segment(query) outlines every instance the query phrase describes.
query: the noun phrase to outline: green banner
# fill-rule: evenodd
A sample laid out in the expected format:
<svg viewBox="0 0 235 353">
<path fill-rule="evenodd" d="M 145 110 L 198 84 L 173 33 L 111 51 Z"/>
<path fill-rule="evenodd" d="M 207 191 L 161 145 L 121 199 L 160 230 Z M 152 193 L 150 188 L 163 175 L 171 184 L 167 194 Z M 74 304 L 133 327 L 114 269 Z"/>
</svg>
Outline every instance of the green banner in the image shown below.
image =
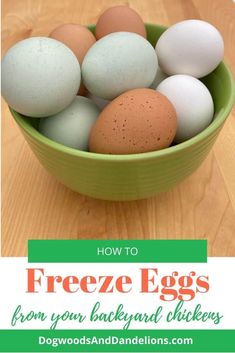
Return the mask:
<svg viewBox="0 0 235 353">
<path fill-rule="evenodd" d="M 0 352 L 97 352 L 234 352 L 235 330 L 131 330 L 129 331 L 115 330 L 18 330 L 0 330 Z"/>
<path fill-rule="evenodd" d="M 62 262 L 74 262 L 79 263 L 83 262 L 90 263 L 118 263 L 165 262 L 179 262 L 183 263 L 190 262 L 207 262 L 207 240 L 29 240 L 28 245 L 28 262 L 45 262 L 49 263 Z"/>
</svg>

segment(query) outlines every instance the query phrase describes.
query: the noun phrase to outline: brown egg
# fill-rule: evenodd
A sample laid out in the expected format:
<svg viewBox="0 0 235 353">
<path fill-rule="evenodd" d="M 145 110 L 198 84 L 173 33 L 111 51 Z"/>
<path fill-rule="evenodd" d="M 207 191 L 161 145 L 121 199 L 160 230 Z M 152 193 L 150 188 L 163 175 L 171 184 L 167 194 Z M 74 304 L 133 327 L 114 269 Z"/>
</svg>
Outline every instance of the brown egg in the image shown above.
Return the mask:
<svg viewBox="0 0 235 353">
<path fill-rule="evenodd" d="M 92 129 L 89 140 L 89 150 L 92 152 L 108 154 L 128 154 L 139 153 L 158 150 L 168 147 L 172 142 L 176 133 L 177 121 L 176 112 L 171 102 L 162 94 L 154 90 L 146 88 L 141 88 L 128 91 L 119 96 L 106 106 L 97 119 L 95 124 Z"/>
<path fill-rule="evenodd" d="M 100 16 L 97 23 L 96 28 L 95 34 L 97 39 L 99 39 L 105 36 L 110 33 L 123 31 L 128 32 L 133 32 L 138 34 L 146 38 L 146 31 L 144 23 L 142 19 L 136 11 L 132 9 L 127 6 L 114 6 L 116 7 L 109 8 Z"/>
<path fill-rule="evenodd" d="M 81 25 L 75 24 L 65 24 L 56 28 L 50 33 L 49 37 L 57 40 L 63 43 L 69 47 L 73 51 L 77 58 L 80 64 L 81 65 L 84 58 L 86 54 L 89 49 L 96 41 L 94 35 L 85 27 Z M 82 82 L 78 94 L 81 95 L 86 95 L 86 89 Z"/>
</svg>

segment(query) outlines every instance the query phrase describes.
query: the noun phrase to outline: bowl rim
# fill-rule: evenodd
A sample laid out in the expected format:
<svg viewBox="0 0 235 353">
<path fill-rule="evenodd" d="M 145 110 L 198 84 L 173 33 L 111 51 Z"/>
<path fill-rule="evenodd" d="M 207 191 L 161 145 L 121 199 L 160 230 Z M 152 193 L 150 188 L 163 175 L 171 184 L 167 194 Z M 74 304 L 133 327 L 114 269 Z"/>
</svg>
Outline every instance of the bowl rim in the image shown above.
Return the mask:
<svg viewBox="0 0 235 353">
<path fill-rule="evenodd" d="M 99 161 L 122 162 L 128 162 L 145 160 L 154 158 L 154 159 L 176 154 L 193 146 L 193 145 L 202 141 L 215 132 L 224 122 L 228 116 L 232 108 L 235 97 L 235 90 L 233 76 L 228 66 L 227 66 L 223 60 L 220 64 L 226 72 L 229 82 L 230 90 L 227 104 L 218 114 L 217 118 L 211 122 L 209 126 L 197 135 L 186 141 L 170 147 L 161 150 L 141 153 L 123 155 L 119 154 L 114 155 L 110 154 L 102 154 L 78 150 L 65 146 L 50 139 L 43 135 L 33 126 L 25 121 L 25 117 L 15 111 L 9 106 L 9 110 L 20 127 L 30 136 L 34 139 L 50 148 L 68 155 L 85 159 L 91 159 Z M 148 27 L 154 26 L 163 29 L 167 29 L 167 27 L 150 23 L 144 24 Z M 95 26 L 91 24 L 86 26 L 89 28 Z"/>
</svg>

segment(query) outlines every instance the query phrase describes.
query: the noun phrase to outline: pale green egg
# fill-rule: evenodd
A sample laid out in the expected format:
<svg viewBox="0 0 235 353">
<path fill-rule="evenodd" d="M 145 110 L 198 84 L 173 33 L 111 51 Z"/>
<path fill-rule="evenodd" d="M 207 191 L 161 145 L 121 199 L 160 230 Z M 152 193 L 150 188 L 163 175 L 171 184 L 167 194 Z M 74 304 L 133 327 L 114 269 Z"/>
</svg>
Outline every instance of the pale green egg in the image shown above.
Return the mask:
<svg viewBox="0 0 235 353">
<path fill-rule="evenodd" d="M 69 106 L 61 112 L 50 117 L 41 119 L 39 126 L 39 131 L 44 135 L 50 139 L 66 146 L 77 149 L 86 151 L 88 148 L 88 142 L 90 131 L 98 116 L 100 111 L 96 104 L 89 99 L 85 97 L 81 96 L 77 96 Z"/>
</svg>

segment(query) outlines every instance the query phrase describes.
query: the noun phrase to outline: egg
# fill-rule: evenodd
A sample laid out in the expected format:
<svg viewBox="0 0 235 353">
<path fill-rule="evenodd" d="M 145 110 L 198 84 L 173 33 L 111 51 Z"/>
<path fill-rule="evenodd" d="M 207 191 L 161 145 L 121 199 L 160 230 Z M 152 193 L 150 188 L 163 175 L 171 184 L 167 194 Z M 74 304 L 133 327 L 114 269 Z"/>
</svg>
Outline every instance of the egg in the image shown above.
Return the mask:
<svg viewBox="0 0 235 353">
<path fill-rule="evenodd" d="M 115 154 L 128 154 L 139 153 L 158 150 L 168 147 L 172 142 L 176 132 L 177 122 L 176 113 L 174 108 L 170 101 L 162 94 L 151 89 L 145 88 L 141 88 L 128 91 L 118 97 L 105 107 L 99 116 L 91 131 L 89 142 L 89 150 L 96 153 Z"/>
<path fill-rule="evenodd" d="M 77 24 L 64 24 L 59 26 L 52 31 L 49 36 L 54 39 L 55 39 L 63 43 L 71 49 L 76 56 L 81 66 L 84 57 L 88 50 L 96 41 L 94 35 L 85 27 L 81 25 Z M 79 95 L 84 95 L 87 91 L 82 83 L 79 90 Z"/>
<path fill-rule="evenodd" d="M 98 41 L 90 48 L 85 57 L 82 66 L 82 75 L 86 88 L 94 95 L 109 100 L 111 100 L 126 91 L 131 89 L 150 86 L 154 79 L 157 71 L 158 66 L 157 57 L 154 49 L 149 42 L 138 34 L 125 32 L 118 32 L 107 35 Z"/>
<path fill-rule="evenodd" d="M 66 46 L 62 43 L 53 39 L 44 37 L 33 37 L 19 42 L 9 49 L 2 60 L 2 95 L 8 104 L 16 111 L 24 115 L 34 117 L 46 117 L 58 113 L 70 104 L 77 94 L 80 85 L 81 75 L 79 62 L 73 52 Z"/>
<path fill-rule="evenodd" d="M 223 58 L 224 52 L 224 45 L 222 36 L 214 26 L 207 22 L 199 20 L 185 20 L 174 25 L 167 29 L 160 37 L 156 45 L 156 51 L 161 69 L 168 75 L 181 74 L 191 75 L 197 78 L 201 78 L 210 73 L 216 68 Z"/>
<path fill-rule="evenodd" d="M 93 95 L 90 93 L 88 93 L 87 97 L 93 101 L 102 111 L 106 105 L 110 103 L 110 101 L 108 100 L 103 99 Z"/>
<path fill-rule="evenodd" d="M 214 110 L 213 100 L 209 91 L 205 85 L 199 80 L 193 77 L 186 75 L 174 75 L 161 82 L 157 89 L 157 91 L 163 94 L 171 101 L 175 108 L 177 115 L 178 125 L 176 135 L 174 141 L 178 143 L 188 140 L 202 131 L 210 124 L 213 118 Z"/>
<path fill-rule="evenodd" d="M 156 75 L 153 82 L 152 83 L 149 88 L 156 89 L 159 84 L 165 79 L 168 77 L 162 70 L 158 67 Z"/>
<path fill-rule="evenodd" d="M 89 99 L 85 97 L 81 96 L 77 96 L 73 101 L 66 109 L 59 113 L 49 117 L 41 119 L 39 126 L 39 131 L 44 135 L 50 139 L 64 145 L 72 148 L 86 151 L 88 147 L 88 140 L 90 131 L 98 116 L 100 111 L 96 105 Z"/>
<path fill-rule="evenodd" d="M 146 31 L 144 23 L 142 19 L 136 11 L 132 9 L 127 6 L 116 6 L 107 9 L 99 18 L 96 27 L 95 33 L 97 40 L 111 33 L 116 32 L 133 32 L 138 34 L 146 38 Z"/>
</svg>

